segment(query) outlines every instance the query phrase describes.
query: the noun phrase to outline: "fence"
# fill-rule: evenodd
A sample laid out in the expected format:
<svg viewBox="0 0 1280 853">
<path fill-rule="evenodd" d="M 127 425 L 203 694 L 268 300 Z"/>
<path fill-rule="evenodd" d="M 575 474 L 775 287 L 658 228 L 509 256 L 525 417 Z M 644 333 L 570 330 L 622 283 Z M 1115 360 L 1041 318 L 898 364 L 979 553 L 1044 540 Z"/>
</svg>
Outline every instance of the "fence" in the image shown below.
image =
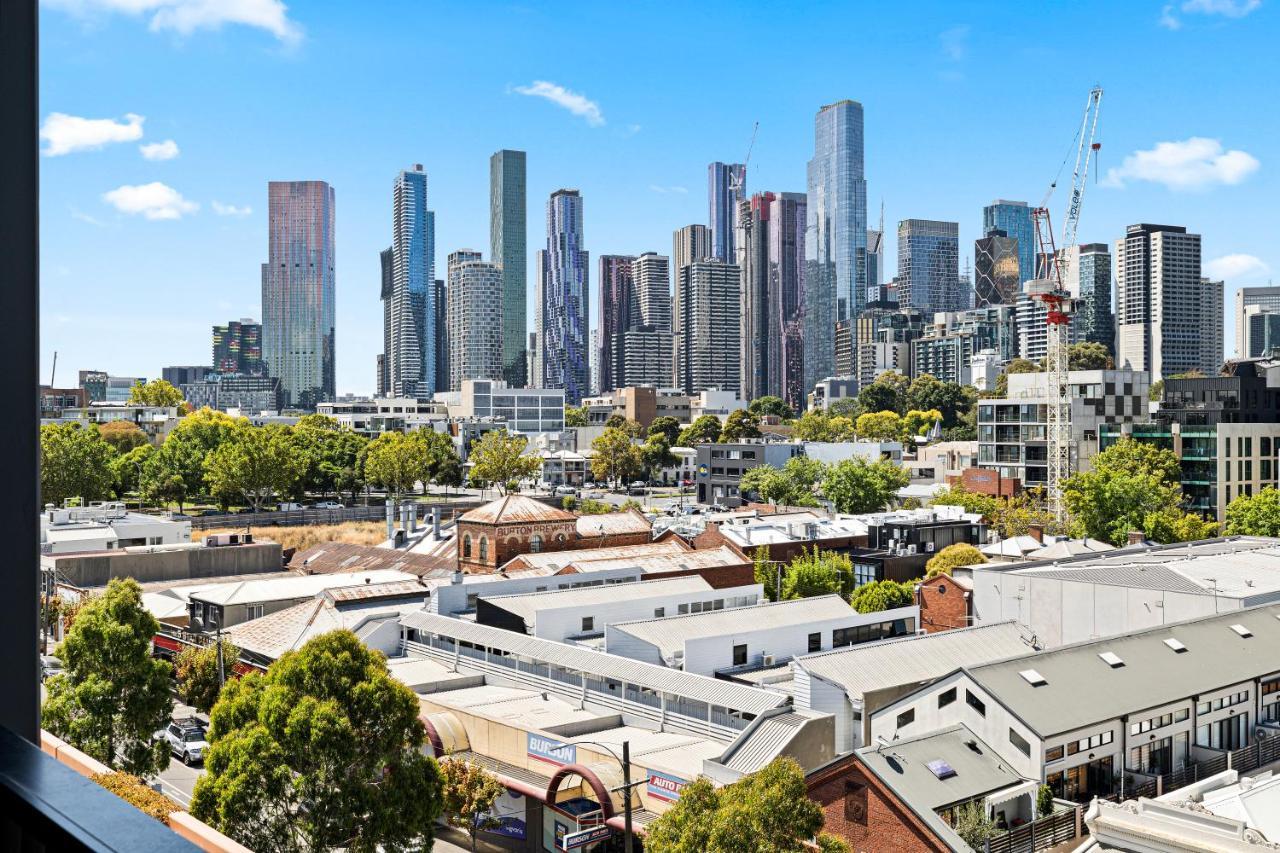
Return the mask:
<svg viewBox="0 0 1280 853">
<path fill-rule="evenodd" d="M 359 506 L 339 509 L 317 509 L 313 508 L 289 511 L 269 511 L 250 513 L 206 515 L 191 518 L 192 529 L 201 530 L 224 528 L 242 528 L 248 526 L 303 526 L 337 524 L 356 521 L 383 521 L 387 515 L 385 506 Z M 478 501 L 469 501 L 462 503 L 438 504 L 411 503 L 416 509 L 418 520 L 428 518 L 433 507 L 439 506 L 441 510 L 441 521 L 451 519 L 455 514 L 480 505 Z"/>
<path fill-rule="evenodd" d="M 1078 837 L 1077 829 L 1082 806 L 1078 805 L 1074 808 L 1062 810 L 989 838 L 985 845 L 985 853 L 1032 853 L 1050 848 Z"/>
</svg>

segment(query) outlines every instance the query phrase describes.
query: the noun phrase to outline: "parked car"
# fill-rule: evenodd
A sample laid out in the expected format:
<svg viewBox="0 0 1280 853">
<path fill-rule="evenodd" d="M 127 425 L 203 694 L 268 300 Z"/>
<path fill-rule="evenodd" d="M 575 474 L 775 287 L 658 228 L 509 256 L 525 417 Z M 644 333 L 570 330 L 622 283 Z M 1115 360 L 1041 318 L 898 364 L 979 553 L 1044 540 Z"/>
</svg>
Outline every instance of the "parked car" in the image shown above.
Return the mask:
<svg viewBox="0 0 1280 853">
<path fill-rule="evenodd" d="M 287 502 L 278 504 L 278 511 L 284 512 L 291 511 L 299 511 L 304 508 L 302 504 L 293 502 Z"/>
<path fill-rule="evenodd" d="M 576 496 L 578 492 L 576 488 L 570 485 L 559 485 L 554 488 L 553 493 L 556 496 Z"/>
<path fill-rule="evenodd" d="M 642 495 L 646 494 L 647 484 L 643 481 L 636 480 L 631 483 L 628 488 L 628 494 L 633 495 Z"/>
<path fill-rule="evenodd" d="M 314 504 L 314 509 L 341 509 L 345 508 L 343 504 L 335 501 L 321 501 Z"/>
<path fill-rule="evenodd" d="M 168 742 L 171 753 L 181 759 L 183 763 L 188 765 L 201 762 L 209 746 L 205 729 L 201 722 L 193 718 L 173 719 L 166 728 L 157 734 L 157 738 Z"/>
<path fill-rule="evenodd" d="M 41 679 L 43 681 L 58 675 L 62 674 L 64 668 L 60 659 L 52 655 L 40 655 Z"/>
</svg>

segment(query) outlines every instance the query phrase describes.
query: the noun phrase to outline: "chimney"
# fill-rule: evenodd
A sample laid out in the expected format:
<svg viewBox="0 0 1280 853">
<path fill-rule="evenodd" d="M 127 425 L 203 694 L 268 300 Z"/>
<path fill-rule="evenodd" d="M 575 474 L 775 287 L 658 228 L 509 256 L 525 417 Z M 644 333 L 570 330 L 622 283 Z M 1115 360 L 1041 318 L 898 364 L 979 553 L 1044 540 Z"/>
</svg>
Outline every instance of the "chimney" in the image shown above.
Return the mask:
<svg viewBox="0 0 1280 853">
<path fill-rule="evenodd" d="M 1144 544 L 1143 543 L 1147 540 L 1144 532 L 1140 530 L 1132 530 L 1128 532 L 1127 544 L 1131 546 Z"/>
<path fill-rule="evenodd" d="M 386 512 L 386 522 L 387 540 L 394 539 L 395 530 L 396 510 L 394 501 L 388 498 L 385 506 Z"/>
<path fill-rule="evenodd" d="M 434 506 L 432 510 L 433 541 L 440 541 L 440 520 L 441 510 L 439 506 Z"/>
<path fill-rule="evenodd" d="M 1044 538 L 1044 528 L 1038 525 L 1030 525 L 1027 530 L 1027 534 L 1038 542 L 1043 544 Z"/>
</svg>

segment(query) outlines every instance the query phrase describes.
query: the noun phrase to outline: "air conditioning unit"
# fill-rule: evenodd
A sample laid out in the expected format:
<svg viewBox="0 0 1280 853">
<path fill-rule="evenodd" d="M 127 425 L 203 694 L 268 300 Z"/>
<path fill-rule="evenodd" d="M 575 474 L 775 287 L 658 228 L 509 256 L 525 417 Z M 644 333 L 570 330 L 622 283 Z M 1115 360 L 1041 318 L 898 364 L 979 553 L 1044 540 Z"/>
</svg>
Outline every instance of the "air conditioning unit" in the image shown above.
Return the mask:
<svg viewBox="0 0 1280 853">
<path fill-rule="evenodd" d="M 935 543 L 931 542 L 927 542 L 929 543 L 925 543 L 925 551 L 928 553 L 932 553 L 935 549 Z"/>
<path fill-rule="evenodd" d="M 907 546 L 906 554 L 911 555 L 915 555 L 917 552 L 917 544 L 911 544 Z"/>
<path fill-rule="evenodd" d="M 775 661 L 775 657 L 773 654 L 763 653 L 761 659 L 763 665 L 767 667 L 774 665 Z"/>
</svg>

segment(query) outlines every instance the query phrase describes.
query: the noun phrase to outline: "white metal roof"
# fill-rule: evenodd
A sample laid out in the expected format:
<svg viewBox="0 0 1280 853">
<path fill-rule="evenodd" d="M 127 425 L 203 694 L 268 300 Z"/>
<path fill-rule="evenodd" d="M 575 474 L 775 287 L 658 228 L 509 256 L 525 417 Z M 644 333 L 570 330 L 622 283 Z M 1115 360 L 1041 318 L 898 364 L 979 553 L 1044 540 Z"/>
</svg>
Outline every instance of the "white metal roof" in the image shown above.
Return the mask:
<svg viewBox="0 0 1280 853">
<path fill-rule="evenodd" d="M 502 629 L 473 624 L 427 612 L 417 612 L 402 617 L 402 625 L 440 636 L 500 650 L 558 666 L 616 680 L 697 701 L 755 714 L 786 703 L 787 697 L 778 692 L 741 685 L 560 643 L 526 636 Z"/>
<path fill-rule="evenodd" d="M 579 607 L 618 602 L 623 599 L 631 601 L 668 597 L 685 593 L 708 591 L 713 588 L 700 576 L 692 575 L 621 584 L 610 584 L 519 594 L 488 596 L 481 593 L 481 598 L 511 613 L 521 616 L 528 623 L 532 622 L 539 611 L 561 608 Z"/>
<path fill-rule="evenodd" d="M 311 575 L 259 580 L 248 580 L 208 587 L 189 593 L 192 599 L 212 604 L 225 605 L 246 604 L 313 597 L 326 590 L 343 587 L 403 581 L 416 582 L 416 575 L 393 570 L 374 570 L 365 572 Z"/>
</svg>

